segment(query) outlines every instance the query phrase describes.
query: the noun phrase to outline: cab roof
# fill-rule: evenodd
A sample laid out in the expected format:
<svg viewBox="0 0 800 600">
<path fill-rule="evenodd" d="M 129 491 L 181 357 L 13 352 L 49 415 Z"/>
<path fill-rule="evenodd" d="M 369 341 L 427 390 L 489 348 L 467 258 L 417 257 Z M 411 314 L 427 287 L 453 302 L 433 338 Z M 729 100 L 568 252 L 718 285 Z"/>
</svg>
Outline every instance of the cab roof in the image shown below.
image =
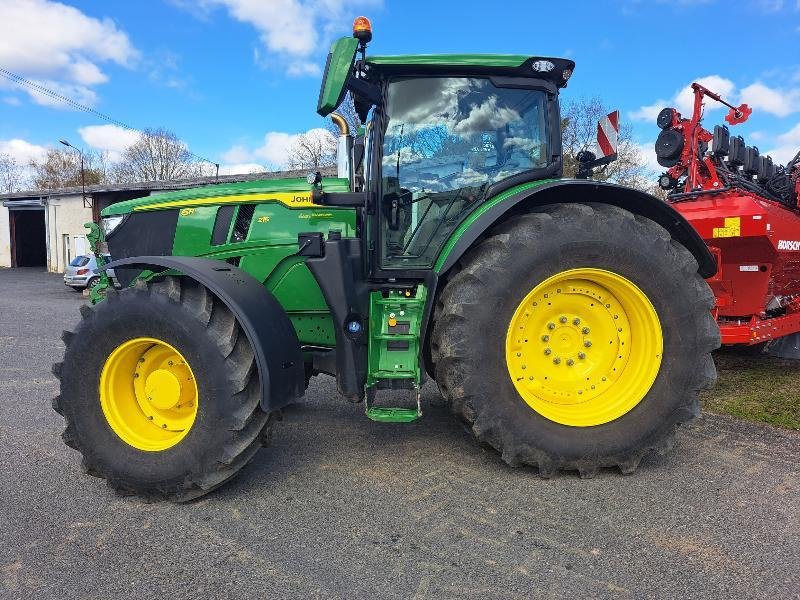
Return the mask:
<svg viewBox="0 0 800 600">
<path fill-rule="evenodd" d="M 560 58 L 513 54 L 430 54 L 424 55 L 368 56 L 365 61 L 369 67 L 385 74 L 398 74 L 402 73 L 452 75 L 501 75 L 547 79 L 559 87 L 565 86 L 575 67 L 574 61 Z"/>
</svg>

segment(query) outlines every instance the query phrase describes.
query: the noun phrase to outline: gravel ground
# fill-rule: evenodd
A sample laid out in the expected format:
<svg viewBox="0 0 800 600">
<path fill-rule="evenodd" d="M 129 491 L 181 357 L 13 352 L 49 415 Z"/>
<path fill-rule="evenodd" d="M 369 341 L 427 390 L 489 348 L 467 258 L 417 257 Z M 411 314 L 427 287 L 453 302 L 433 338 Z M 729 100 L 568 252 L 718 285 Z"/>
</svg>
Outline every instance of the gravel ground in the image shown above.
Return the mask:
<svg viewBox="0 0 800 600">
<path fill-rule="evenodd" d="M 83 297 L 63 287 L 59 276 L 38 271 L 0 269 L 0 598 L 257 598 L 528 598 L 537 597 L 732 598 L 800 598 L 800 434 L 708 414 L 680 431 L 675 451 L 667 457 L 647 459 L 633 477 L 609 470 L 588 481 L 569 474 L 542 481 L 532 470 L 508 468 L 495 454 L 480 449 L 449 414 L 434 387 L 424 388 L 424 419 L 409 425 L 379 425 L 366 420 L 362 407 L 338 400 L 332 379 L 315 378 L 303 404 L 290 409 L 276 428 L 272 447 L 262 450 L 236 481 L 200 501 L 186 505 L 152 504 L 115 496 L 100 480 L 81 474 L 79 455 L 61 443 L 62 420 L 49 405 L 58 388 L 49 366 L 61 357 L 60 330 L 74 326 Z"/>
</svg>

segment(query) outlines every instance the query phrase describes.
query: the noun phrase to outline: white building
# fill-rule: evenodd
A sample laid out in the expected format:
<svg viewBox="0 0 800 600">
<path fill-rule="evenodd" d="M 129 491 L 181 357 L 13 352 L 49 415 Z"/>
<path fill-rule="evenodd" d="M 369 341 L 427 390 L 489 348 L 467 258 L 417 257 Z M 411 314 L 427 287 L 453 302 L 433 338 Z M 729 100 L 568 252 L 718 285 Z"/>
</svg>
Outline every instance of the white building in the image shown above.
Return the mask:
<svg viewBox="0 0 800 600">
<path fill-rule="evenodd" d="M 40 192 L 24 192 L 0 195 L 0 267 L 45 267 L 52 272 L 62 272 L 67 264 L 75 257 L 88 251 L 85 223 L 98 220 L 100 211 L 111 204 L 121 201 L 176 190 L 202 186 L 217 183 L 229 183 L 262 179 L 294 177 L 306 177 L 307 171 L 284 171 L 280 172 L 200 178 L 162 182 L 143 182 L 131 184 L 103 184 L 87 186 L 84 195 L 80 187 L 76 187 Z"/>
</svg>

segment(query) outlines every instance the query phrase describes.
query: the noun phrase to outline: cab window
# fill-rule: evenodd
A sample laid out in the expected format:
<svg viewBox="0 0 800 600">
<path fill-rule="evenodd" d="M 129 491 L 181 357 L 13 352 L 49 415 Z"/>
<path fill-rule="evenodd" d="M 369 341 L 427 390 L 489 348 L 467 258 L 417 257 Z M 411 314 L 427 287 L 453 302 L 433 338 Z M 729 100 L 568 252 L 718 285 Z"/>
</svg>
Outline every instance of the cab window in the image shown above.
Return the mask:
<svg viewBox="0 0 800 600">
<path fill-rule="evenodd" d="M 382 178 L 383 197 L 382 242 L 382 267 L 387 268 L 426 268 L 433 265 L 441 248 L 458 224 L 485 199 L 486 192 L 493 183 L 523 172 L 547 166 L 548 160 L 546 117 L 546 94 L 539 90 L 495 87 L 489 79 L 458 77 L 431 77 L 393 80 L 389 84 L 385 110 L 386 128 L 383 141 Z"/>
</svg>

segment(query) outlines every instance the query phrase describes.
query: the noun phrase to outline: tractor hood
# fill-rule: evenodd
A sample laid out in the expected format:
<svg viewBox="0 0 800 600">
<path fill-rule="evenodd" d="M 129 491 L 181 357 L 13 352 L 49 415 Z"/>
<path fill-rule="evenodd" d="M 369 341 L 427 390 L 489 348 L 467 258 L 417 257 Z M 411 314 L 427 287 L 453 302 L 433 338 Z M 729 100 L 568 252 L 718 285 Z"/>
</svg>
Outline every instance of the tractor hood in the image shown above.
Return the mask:
<svg viewBox="0 0 800 600">
<path fill-rule="evenodd" d="M 160 204 L 164 203 L 164 208 L 172 207 L 176 202 L 202 199 L 206 198 L 213 199 L 241 195 L 292 192 L 311 192 L 312 186 L 303 178 L 292 178 L 290 179 L 272 179 L 251 181 L 236 183 L 218 184 L 142 197 L 113 204 L 104 209 L 100 215 L 104 217 L 127 214 L 136 210 L 142 210 L 144 206 L 149 210 L 158 210 Z M 328 177 L 322 181 L 323 190 L 329 192 L 349 192 L 347 179 Z"/>
</svg>

